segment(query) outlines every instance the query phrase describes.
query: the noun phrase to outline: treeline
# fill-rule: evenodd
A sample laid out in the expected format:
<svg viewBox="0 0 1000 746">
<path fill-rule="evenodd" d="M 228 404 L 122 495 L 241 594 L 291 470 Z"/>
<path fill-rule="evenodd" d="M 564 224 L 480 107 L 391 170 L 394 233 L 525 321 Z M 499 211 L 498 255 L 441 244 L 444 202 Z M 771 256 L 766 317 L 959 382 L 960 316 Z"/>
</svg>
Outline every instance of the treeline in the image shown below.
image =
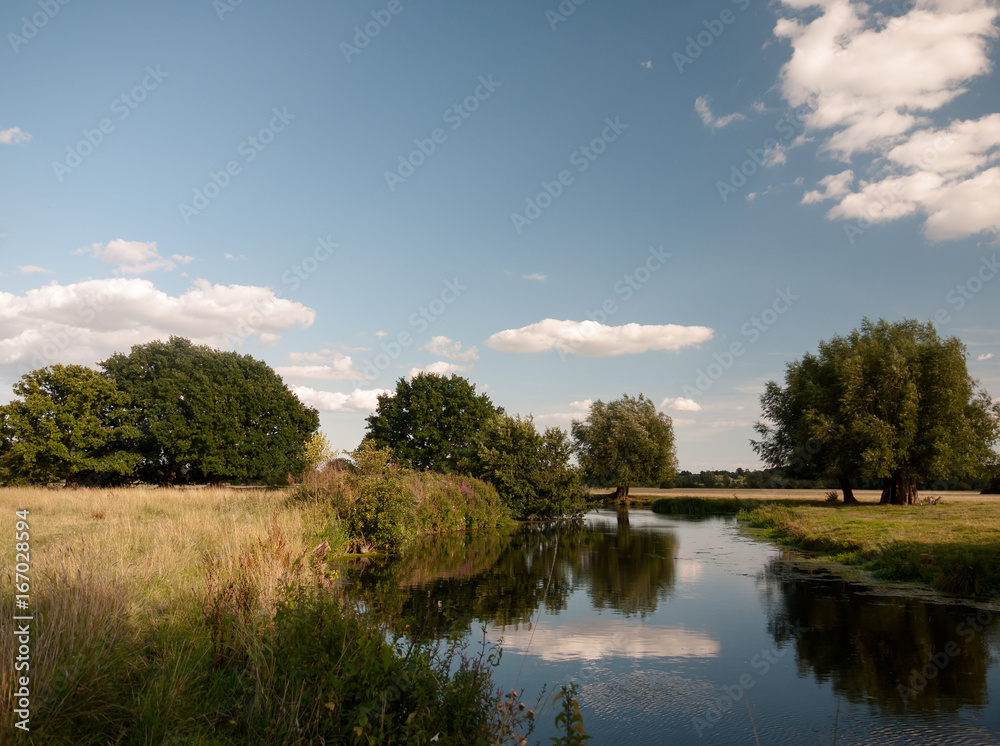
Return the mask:
<svg viewBox="0 0 1000 746">
<path fill-rule="evenodd" d="M 672 481 L 656 485 L 665 488 L 778 489 L 839 489 L 837 479 L 801 479 L 789 474 L 785 469 L 746 470 L 739 468 L 734 471 L 724 470 L 703 471 L 696 473 L 681 470 Z M 954 477 L 917 483 L 918 489 L 933 491 L 971 490 L 982 491 L 991 483 L 989 477 L 971 477 L 966 480 Z M 882 478 L 854 478 L 853 487 L 860 490 L 881 490 L 883 486 Z"/>
<path fill-rule="evenodd" d="M 302 404 L 268 365 L 249 356 L 193 345 L 189 340 L 173 336 L 167 341 L 134 346 L 129 354 L 116 353 L 100 364 L 100 372 L 80 365 L 55 365 L 25 374 L 13 389 L 18 398 L 0 408 L 0 483 L 9 484 L 64 482 L 68 485 L 109 486 L 141 482 L 166 485 L 231 481 L 248 484 L 281 484 L 302 473 L 306 466 L 305 443 L 320 425 L 317 411 Z"/>
</svg>

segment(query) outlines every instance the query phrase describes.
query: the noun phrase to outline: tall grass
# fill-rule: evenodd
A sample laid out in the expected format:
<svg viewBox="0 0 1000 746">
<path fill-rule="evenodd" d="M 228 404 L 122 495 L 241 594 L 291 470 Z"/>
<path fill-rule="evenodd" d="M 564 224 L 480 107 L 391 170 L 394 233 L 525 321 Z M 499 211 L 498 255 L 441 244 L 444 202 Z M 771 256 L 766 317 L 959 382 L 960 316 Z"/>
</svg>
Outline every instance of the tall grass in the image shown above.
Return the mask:
<svg viewBox="0 0 1000 746">
<path fill-rule="evenodd" d="M 496 717 L 501 703 L 491 690 L 489 651 L 453 666 L 458 646 L 440 652 L 418 645 L 392 646 L 381 628 L 344 605 L 337 591 L 337 577 L 327 564 L 331 543 L 340 530 L 320 503 L 289 502 L 287 492 L 252 490 L 56 490 L 0 489 L 0 532 L 13 537 L 16 510 L 28 510 L 31 535 L 31 732 L 13 729 L 14 670 L 8 665 L 0 666 L 0 698 L 4 715 L 0 730 L 17 742 L 37 744 L 105 744 L 384 743 L 426 741 L 438 733 L 440 742 L 488 743 L 516 737 L 531 724 Z M 15 650 L 13 576 L 8 572 L 0 583 L 0 650 Z"/>
</svg>

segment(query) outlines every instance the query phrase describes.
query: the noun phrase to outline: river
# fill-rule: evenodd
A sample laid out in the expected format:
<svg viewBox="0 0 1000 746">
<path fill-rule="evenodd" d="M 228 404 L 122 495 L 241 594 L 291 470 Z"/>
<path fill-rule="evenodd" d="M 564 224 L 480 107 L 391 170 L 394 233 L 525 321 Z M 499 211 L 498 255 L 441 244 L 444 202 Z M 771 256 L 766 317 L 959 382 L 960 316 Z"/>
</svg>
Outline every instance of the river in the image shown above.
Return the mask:
<svg viewBox="0 0 1000 746">
<path fill-rule="evenodd" d="M 594 511 L 579 522 L 520 528 L 509 535 L 473 535 L 429 538 L 416 543 L 402 557 L 359 562 L 347 568 L 348 588 L 397 629 L 437 638 L 456 632 L 467 635 L 472 649 L 485 637 L 491 643 L 502 641 L 503 657 L 494 675 L 498 686 L 522 689 L 530 706 L 544 686 L 549 693 L 566 683 L 577 681 L 584 726 L 593 744 L 1000 744 L 1000 612 L 945 601 L 921 600 L 847 581 L 831 573 L 801 571 L 793 553 L 751 536 L 730 517 L 688 519 L 632 509 L 623 517 L 613 511 Z M 554 735 L 552 707 L 541 715 L 531 742 Z"/>
</svg>

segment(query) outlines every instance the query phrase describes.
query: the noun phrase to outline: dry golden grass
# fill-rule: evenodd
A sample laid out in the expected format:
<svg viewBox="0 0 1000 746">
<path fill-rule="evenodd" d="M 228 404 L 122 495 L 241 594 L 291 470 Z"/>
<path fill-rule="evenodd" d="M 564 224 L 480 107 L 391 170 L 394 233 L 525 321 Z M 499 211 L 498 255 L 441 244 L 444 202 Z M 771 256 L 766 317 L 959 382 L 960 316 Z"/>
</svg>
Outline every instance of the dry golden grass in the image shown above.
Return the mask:
<svg viewBox="0 0 1000 746">
<path fill-rule="evenodd" d="M 209 566 L 217 579 L 234 577 L 249 566 L 261 613 L 270 614 L 290 560 L 305 553 L 303 523 L 306 507 L 288 507 L 283 491 L 212 489 L 188 490 L 144 488 L 85 490 L 33 488 L 0 488 L 0 532 L 7 571 L 0 580 L 4 619 L 13 616 L 13 570 L 16 511 L 27 510 L 30 529 L 30 611 L 35 615 L 31 643 L 32 701 L 44 704 L 44 718 L 51 723 L 83 717 L 112 720 L 116 706 L 106 677 L 131 665 L 141 639 L 176 622 L 180 625 L 202 624 L 197 617 L 207 598 Z M 11 703 L 14 670 L 8 664 L 0 668 L 0 702 Z M 0 650 L 15 650 L 12 625 L 4 623 L 0 629 Z"/>
</svg>

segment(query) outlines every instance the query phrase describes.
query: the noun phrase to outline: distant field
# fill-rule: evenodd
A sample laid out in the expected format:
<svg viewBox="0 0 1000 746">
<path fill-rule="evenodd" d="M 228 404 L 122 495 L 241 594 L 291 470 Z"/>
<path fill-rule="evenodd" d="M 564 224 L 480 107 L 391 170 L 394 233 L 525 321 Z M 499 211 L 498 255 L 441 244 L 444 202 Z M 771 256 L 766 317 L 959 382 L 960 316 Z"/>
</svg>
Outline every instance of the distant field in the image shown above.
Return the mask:
<svg viewBox="0 0 1000 746">
<path fill-rule="evenodd" d="M 830 490 L 818 489 L 781 489 L 775 490 L 751 489 L 678 488 L 670 489 L 648 488 L 630 488 L 630 498 L 647 496 L 652 498 L 690 496 L 707 498 L 720 497 L 727 498 L 735 495 L 740 498 L 749 498 L 775 500 L 793 500 L 814 499 L 822 502 Z M 959 501 L 1000 501 L 1000 495 L 982 495 L 975 491 L 919 491 L 920 498 L 941 495 L 946 502 Z M 879 503 L 881 492 L 877 490 L 854 490 L 854 496 L 862 503 Z M 610 492 L 607 488 L 592 489 L 594 494 L 602 494 Z"/>
</svg>

